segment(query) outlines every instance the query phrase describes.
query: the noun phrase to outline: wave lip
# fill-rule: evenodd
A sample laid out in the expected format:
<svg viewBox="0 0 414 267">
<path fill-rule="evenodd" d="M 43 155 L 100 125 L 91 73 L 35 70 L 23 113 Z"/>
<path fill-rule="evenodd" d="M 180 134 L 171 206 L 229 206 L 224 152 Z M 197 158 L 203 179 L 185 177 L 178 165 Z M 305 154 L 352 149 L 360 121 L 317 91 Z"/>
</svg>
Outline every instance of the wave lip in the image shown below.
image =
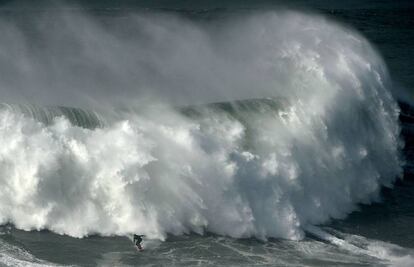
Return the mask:
<svg viewBox="0 0 414 267">
<path fill-rule="evenodd" d="M 102 117 L 96 113 L 96 112 L 78 108 L 58 106 L 54 107 L 44 107 L 36 105 L 30 104 L 14 104 L 0 103 L 0 110 L 7 110 L 11 111 L 15 113 L 19 113 L 29 118 L 32 118 L 38 121 L 47 125 L 53 124 L 54 120 L 59 117 L 65 117 L 74 126 L 82 127 L 92 129 L 99 127 L 103 127 L 105 123 Z"/>
</svg>

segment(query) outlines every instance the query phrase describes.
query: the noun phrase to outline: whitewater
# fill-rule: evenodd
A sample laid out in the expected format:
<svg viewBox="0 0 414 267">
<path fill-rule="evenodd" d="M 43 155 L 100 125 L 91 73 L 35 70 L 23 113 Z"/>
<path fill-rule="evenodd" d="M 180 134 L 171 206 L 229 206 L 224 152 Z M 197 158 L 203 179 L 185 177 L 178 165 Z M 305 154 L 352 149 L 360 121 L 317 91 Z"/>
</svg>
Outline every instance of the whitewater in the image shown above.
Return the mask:
<svg viewBox="0 0 414 267">
<path fill-rule="evenodd" d="M 47 57 L 25 40 L 24 30 L 8 22 L 0 24 L 6 37 L 0 41 L 0 63 L 9 62 L 8 75 L 17 79 L 1 79 L 3 105 L 0 110 L 0 184 L 0 224 L 9 223 L 22 230 L 48 230 L 73 237 L 143 234 L 152 239 L 165 239 L 168 234 L 211 233 L 238 238 L 253 237 L 264 240 L 271 237 L 295 240 L 304 239 L 305 229 L 347 216 L 358 204 L 378 201 L 381 187 L 390 187 L 402 174 L 400 130 L 398 119 L 399 109 L 391 94 L 392 84 L 384 62 L 367 40 L 356 32 L 320 16 L 288 11 L 273 11 L 222 20 L 213 26 L 170 15 L 135 14 L 127 18 L 139 37 L 118 34 L 85 15 L 70 20 L 83 26 L 74 32 L 66 13 L 56 22 L 78 50 L 66 53 L 60 58 L 52 54 Z M 76 123 L 64 112 L 55 112 L 46 120 L 22 111 L 27 99 L 51 106 L 81 106 L 85 113 L 100 114 L 86 119 L 100 122 Z M 37 30 L 52 49 L 67 41 L 53 30 L 44 33 L 39 25 Z M 48 114 L 48 107 L 37 107 L 38 111 Z M 41 95 L 32 93 L 43 87 Z M 39 73 L 50 72 L 47 77 Z M 61 79 L 60 73 L 68 73 Z"/>
</svg>

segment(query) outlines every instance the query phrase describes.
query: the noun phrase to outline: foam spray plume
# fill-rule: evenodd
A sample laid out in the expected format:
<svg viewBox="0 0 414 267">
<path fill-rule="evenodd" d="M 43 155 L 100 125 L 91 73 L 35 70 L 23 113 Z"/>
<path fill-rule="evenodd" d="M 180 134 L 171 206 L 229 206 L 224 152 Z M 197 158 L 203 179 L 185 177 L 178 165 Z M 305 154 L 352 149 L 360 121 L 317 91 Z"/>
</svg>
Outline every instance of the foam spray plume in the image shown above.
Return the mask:
<svg viewBox="0 0 414 267">
<path fill-rule="evenodd" d="M 141 108 L 139 112 L 119 112 L 100 127 L 90 128 L 75 125 L 63 114 L 45 123 L 12 108 L 3 108 L 0 112 L 0 181 L 0 223 L 10 222 L 20 229 L 46 229 L 78 238 L 92 234 L 120 235 L 138 232 L 153 238 L 164 239 L 167 234 L 200 233 L 206 231 L 234 237 L 245 237 L 302 239 L 306 226 L 325 223 L 333 218 L 342 218 L 355 209 L 358 203 L 368 203 L 378 200 L 381 186 L 390 186 L 400 174 L 398 108 L 389 91 L 391 83 L 384 63 L 367 41 L 356 33 L 321 17 L 302 13 L 274 12 L 247 14 L 208 25 L 169 15 L 131 14 L 124 18 L 136 33 L 133 37 L 121 34 L 86 16 L 68 20 L 71 15 L 65 14 L 55 19 L 72 42 L 64 42 L 65 52 L 57 59 L 62 41 L 53 29 L 46 31 L 37 24 L 43 41 L 47 40 L 52 52 L 47 54 L 27 45 L 25 31 L 16 24 L 3 22 L 1 27 L 7 38 L 0 40 L 0 63 L 4 72 L 6 59 L 15 58 L 7 70 L 8 76 L 0 79 L 3 100 L 18 99 L 17 88 L 22 95 L 35 95 L 34 101 L 60 105 L 88 106 L 106 112 L 95 103 L 113 103 L 114 108 L 134 106 L 139 98 L 162 100 L 172 106 L 185 103 L 186 108 Z M 189 105 L 189 103 L 223 102 L 211 105 Z M 20 79 L 9 79 L 20 74 Z M 83 71 L 74 71 L 74 65 Z M 71 51 L 76 47 L 79 55 Z"/>
</svg>

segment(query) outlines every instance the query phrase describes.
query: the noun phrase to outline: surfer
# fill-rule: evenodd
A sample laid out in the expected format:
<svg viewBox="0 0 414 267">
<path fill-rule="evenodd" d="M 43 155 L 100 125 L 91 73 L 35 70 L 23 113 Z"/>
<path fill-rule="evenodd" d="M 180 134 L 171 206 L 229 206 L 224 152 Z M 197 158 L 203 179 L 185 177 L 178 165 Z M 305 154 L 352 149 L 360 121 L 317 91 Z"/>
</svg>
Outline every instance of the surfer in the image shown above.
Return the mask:
<svg viewBox="0 0 414 267">
<path fill-rule="evenodd" d="M 143 250 L 142 244 L 141 246 L 142 238 L 143 236 L 144 238 L 144 235 L 140 235 L 134 234 L 133 238 L 133 242 L 140 252 L 141 251 Z"/>
</svg>

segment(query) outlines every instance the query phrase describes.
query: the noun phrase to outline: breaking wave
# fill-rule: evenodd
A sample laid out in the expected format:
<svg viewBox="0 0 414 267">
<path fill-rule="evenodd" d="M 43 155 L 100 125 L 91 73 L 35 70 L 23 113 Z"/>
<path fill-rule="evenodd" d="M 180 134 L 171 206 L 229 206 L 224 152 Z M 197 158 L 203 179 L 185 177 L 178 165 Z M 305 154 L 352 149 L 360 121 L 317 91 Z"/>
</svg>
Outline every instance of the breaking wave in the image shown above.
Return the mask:
<svg viewBox="0 0 414 267">
<path fill-rule="evenodd" d="M 333 218 L 343 218 L 360 204 L 378 201 L 381 186 L 391 186 L 401 173 L 398 108 L 390 93 L 391 82 L 384 63 L 365 39 L 352 31 L 320 17 L 292 12 L 273 12 L 260 14 L 249 14 L 244 18 L 227 21 L 218 33 L 183 19 L 143 15 L 134 15 L 148 36 L 145 48 L 152 56 L 138 58 L 147 66 L 151 66 L 154 72 L 174 76 L 174 82 L 167 81 L 157 89 L 184 84 L 223 89 L 223 101 L 215 104 L 186 106 L 179 108 L 172 106 L 140 108 L 140 112 L 123 111 L 101 123 L 89 125 L 87 121 L 104 121 L 96 113 L 75 109 L 85 122 L 61 108 L 32 108 L 26 113 L 23 108 L 0 108 L 0 184 L 0 223 L 11 223 L 21 230 L 46 229 L 78 238 L 92 234 L 113 235 L 141 233 L 153 238 L 164 239 L 167 234 L 200 233 L 206 231 L 234 237 L 244 237 L 302 239 L 307 226 L 325 223 Z M 176 37 L 169 47 L 162 46 L 163 55 L 157 54 L 161 40 L 154 37 L 161 32 L 169 40 Z M 248 99 L 237 101 L 226 101 L 230 95 L 235 99 Z M 192 56 L 185 57 L 185 50 Z"/>
</svg>

